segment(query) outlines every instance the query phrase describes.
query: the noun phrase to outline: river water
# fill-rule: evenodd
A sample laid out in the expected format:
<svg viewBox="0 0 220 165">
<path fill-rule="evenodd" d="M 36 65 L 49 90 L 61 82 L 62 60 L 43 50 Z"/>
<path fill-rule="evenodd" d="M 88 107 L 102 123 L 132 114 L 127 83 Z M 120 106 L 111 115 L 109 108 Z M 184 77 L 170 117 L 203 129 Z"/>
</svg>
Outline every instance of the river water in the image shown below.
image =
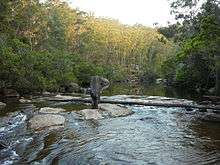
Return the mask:
<svg viewBox="0 0 220 165">
<path fill-rule="evenodd" d="M 7 148 L 0 150 L 0 165 L 19 164 L 47 165 L 51 164 L 58 165 L 97 165 L 115 165 L 132 164 L 143 165 L 147 164 L 154 165 L 170 165 L 175 164 L 179 165 L 198 164 L 220 164 L 220 123 L 209 122 L 205 122 L 199 119 L 197 110 L 188 111 L 183 108 L 170 108 L 139 106 L 128 106 L 134 113 L 126 117 L 108 118 L 97 120 L 83 120 L 76 117 L 76 112 L 81 109 L 87 108 L 90 106 L 77 103 L 59 103 L 44 101 L 39 102 L 39 98 L 37 98 L 34 103 L 20 103 L 16 102 L 8 103 L 5 109 L 1 110 L 0 117 L 0 140 L 6 144 Z M 39 109 L 46 106 L 49 107 L 61 107 L 67 110 L 61 113 L 66 119 L 65 126 L 55 130 L 45 129 L 39 132 L 30 129 L 28 125 L 29 118 L 38 113 Z"/>
</svg>

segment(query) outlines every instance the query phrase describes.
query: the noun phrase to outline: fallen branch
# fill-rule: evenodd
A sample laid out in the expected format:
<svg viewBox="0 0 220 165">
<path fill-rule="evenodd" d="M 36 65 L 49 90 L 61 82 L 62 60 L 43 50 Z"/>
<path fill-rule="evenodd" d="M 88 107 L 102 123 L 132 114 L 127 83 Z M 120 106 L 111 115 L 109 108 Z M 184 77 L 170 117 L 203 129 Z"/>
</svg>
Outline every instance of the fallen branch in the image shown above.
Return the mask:
<svg viewBox="0 0 220 165">
<path fill-rule="evenodd" d="M 203 110 L 209 109 L 216 110 L 220 110 L 220 106 L 214 106 L 196 105 L 188 104 L 170 103 L 164 103 L 152 102 L 148 102 L 130 101 L 112 100 L 107 100 L 101 99 L 100 102 L 101 103 L 117 104 L 128 105 L 137 105 L 150 106 L 167 107 L 178 107 L 192 109 L 205 109 Z M 77 102 L 92 103 L 92 100 L 87 98 L 81 98 L 63 99 L 56 98 L 52 99 L 51 98 L 46 100 L 50 101 L 54 101 L 67 102 Z"/>
</svg>

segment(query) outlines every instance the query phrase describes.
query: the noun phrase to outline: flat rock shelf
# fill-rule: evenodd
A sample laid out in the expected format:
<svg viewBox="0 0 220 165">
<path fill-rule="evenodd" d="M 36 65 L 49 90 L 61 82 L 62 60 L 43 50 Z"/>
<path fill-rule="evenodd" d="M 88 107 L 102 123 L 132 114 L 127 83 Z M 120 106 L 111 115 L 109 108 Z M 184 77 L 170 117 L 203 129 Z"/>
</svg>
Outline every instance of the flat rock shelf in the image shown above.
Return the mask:
<svg viewBox="0 0 220 165">
<path fill-rule="evenodd" d="M 159 97 L 151 97 L 143 99 L 142 100 L 141 96 L 136 96 L 136 97 L 128 99 L 116 99 L 109 97 L 101 97 L 100 102 L 101 103 L 117 104 L 128 105 L 138 105 L 149 106 L 168 107 L 177 107 L 197 109 L 205 109 L 216 110 L 220 111 L 220 106 L 210 105 L 201 105 L 197 104 L 194 102 L 183 99 L 179 99 L 179 100 L 173 98 Z M 92 100 L 89 98 L 74 97 L 68 96 L 68 98 L 60 96 L 58 97 L 53 97 L 47 98 L 48 101 L 67 102 L 77 102 L 92 103 Z"/>
</svg>

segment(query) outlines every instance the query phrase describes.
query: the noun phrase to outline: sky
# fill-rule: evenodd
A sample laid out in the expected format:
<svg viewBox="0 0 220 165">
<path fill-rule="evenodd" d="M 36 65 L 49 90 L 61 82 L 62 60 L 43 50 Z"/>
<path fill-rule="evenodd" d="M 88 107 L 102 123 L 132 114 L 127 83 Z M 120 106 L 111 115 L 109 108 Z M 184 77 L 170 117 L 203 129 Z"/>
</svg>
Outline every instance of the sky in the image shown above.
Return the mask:
<svg viewBox="0 0 220 165">
<path fill-rule="evenodd" d="M 121 23 L 126 24 L 132 25 L 137 23 L 152 27 L 155 22 L 159 23 L 159 25 L 163 26 L 167 25 L 167 21 L 171 22 L 175 22 L 174 16 L 170 16 L 170 9 L 169 4 L 167 0 L 68 0 L 73 8 L 77 8 L 80 10 L 89 12 L 93 13 L 96 17 L 106 17 L 116 19 L 120 21 Z"/>
</svg>

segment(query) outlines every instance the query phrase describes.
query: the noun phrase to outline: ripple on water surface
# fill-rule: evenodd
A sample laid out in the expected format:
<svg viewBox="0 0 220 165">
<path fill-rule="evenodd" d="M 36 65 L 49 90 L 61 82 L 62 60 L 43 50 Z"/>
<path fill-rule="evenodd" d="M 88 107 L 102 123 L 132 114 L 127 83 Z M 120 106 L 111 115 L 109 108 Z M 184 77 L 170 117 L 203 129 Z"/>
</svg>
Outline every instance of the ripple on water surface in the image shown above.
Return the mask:
<svg viewBox="0 0 220 165">
<path fill-rule="evenodd" d="M 8 129 L 14 131 L 14 137 L 8 136 L 13 139 L 11 145 L 8 156 L 0 163 L 9 164 L 15 162 L 19 164 L 60 164 L 64 165 L 69 164 L 140 164 L 159 164 L 163 165 L 170 164 L 216 164 L 220 163 L 220 128 L 218 123 L 205 123 L 198 120 L 194 112 L 186 114 L 186 110 L 182 108 L 161 108 L 155 107 L 133 106 L 131 108 L 135 113 L 129 116 L 116 118 L 108 118 L 100 120 L 82 120 L 76 117 L 75 113 L 71 111 L 71 107 L 68 106 L 68 110 L 64 114 L 67 120 L 64 129 L 50 131 L 48 130 L 35 134 L 26 127 L 23 127 L 23 135 L 20 130 L 17 136 L 15 128 Z M 15 122 L 24 120 L 25 113 L 17 113 Z M 1 149 L 0 156 L 4 155 Z M 2 127 L 1 133 L 5 133 Z"/>
<path fill-rule="evenodd" d="M 74 137 L 74 139 L 67 141 L 64 148 L 69 146 L 68 152 L 58 155 L 56 160 L 53 161 L 59 164 L 71 164 L 72 161 L 76 164 L 99 164 L 99 162 L 113 164 L 185 164 L 218 163 L 220 159 L 220 150 L 210 146 L 214 139 L 205 138 L 200 136 L 193 127 L 199 127 L 201 123 L 196 122 L 196 118 L 191 114 L 185 114 L 185 110 L 180 108 L 167 108 L 145 107 L 138 106 L 132 108 L 135 112 L 133 115 L 125 117 L 107 119 L 96 121 L 78 121 L 77 126 L 74 124 L 69 125 L 69 128 L 75 130 L 80 128 L 79 134 Z M 210 125 L 210 129 L 215 127 L 215 125 Z M 217 145 L 220 145 L 219 141 L 216 139 Z"/>
</svg>

